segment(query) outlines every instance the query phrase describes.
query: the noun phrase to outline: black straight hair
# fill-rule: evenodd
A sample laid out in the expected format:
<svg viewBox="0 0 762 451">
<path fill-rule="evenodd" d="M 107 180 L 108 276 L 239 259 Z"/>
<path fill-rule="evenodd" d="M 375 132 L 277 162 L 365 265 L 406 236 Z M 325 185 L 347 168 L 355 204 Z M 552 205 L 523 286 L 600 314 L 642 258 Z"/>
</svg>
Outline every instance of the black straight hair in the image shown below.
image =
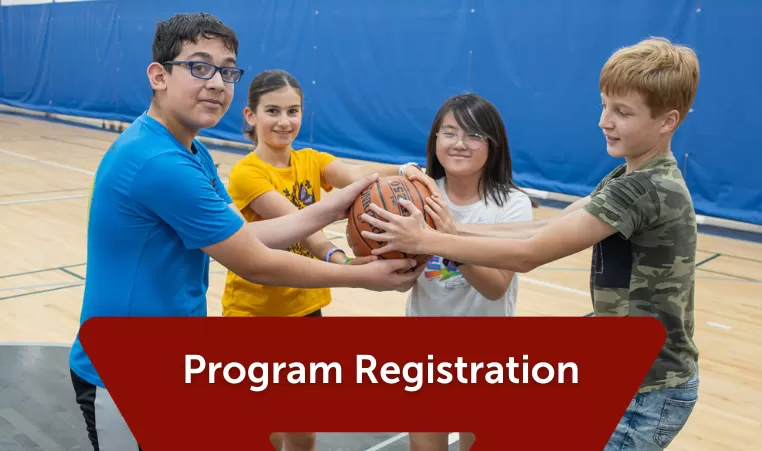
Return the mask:
<svg viewBox="0 0 762 451">
<path fill-rule="evenodd" d="M 513 180 L 511 155 L 505 126 L 498 111 L 492 103 L 474 93 L 469 93 L 452 97 L 445 101 L 437 113 L 433 122 L 427 142 L 427 156 L 426 173 L 434 180 L 445 176 L 445 170 L 438 159 L 436 150 L 437 136 L 445 116 L 451 112 L 459 126 L 467 133 L 474 133 L 485 137 L 488 142 L 488 156 L 481 176 L 479 180 L 479 193 L 486 203 L 490 198 L 499 206 L 503 206 L 504 202 L 509 198 L 511 190 L 521 191 L 515 184 Z M 536 207 L 536 202 L 532 199 L 532 205 Z"/>
<path fill-rule="evenodd" d="M 153 62 L 162 63 L 173 60 L 181 53 L 183 46 L 187 43 L 197 43 L 199 38 L 214 39 L 220 39 L 227 49 L 231 51 L 237 56 L 239 43 L 235 32 L 212 14 L 202 13 L 175 14 L 170 18 L 157 24 L 152 47 L 152 54 Z M 171 71 L 171 65 L 166 70 Z"/>
</svg>

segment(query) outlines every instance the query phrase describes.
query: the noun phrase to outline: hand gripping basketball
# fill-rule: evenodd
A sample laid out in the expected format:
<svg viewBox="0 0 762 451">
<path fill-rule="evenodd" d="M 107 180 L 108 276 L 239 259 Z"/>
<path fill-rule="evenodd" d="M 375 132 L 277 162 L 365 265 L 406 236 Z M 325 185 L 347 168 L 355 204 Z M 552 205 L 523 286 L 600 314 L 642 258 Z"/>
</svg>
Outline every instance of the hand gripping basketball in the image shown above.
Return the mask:
<svg viewBox="0 0 762 451">
<path fill-rule="evenodd" d="M 353 205 L 363 192 L 369 188 L 372 184 L 377 182 L 379 174 L 375 173 L 364 177 L 340 190 L 320 202 L 334 214 L 334 220 L 339 221 L 347 218 L 351 216 L 351 210 Z M 369 256 L 369 253 L 363 256 Z"/>
<path fill-rule="evenodd" d="M 416 247 L 400 241 L 401 236 L 396 220 L 405 219 L 408 226 L 419 223 L 428 228 L 435 228 L 434 218 L 423 210 L 427 198 L 432 194 L 424 184 L 416 180 L 410 180 L 403 176 L 390 176 L 381 178 L 362 191 L 351 208 L 347 226 L 347 240 L 356 256 L 376 255 L 383 259 L 413 258 L 420 264 L 427 262 L 431 256 L 421 254 Z M 390 238 L 394 242 L 387 243 Z"/>
<path fill-rule="evenodd" d="M 363 213 L 361 219 L 369 223 L 372 227 L 383 230 L 381 233 L 362 231 L 362 236 L 372 240 L 387 243 L 382 246 L 371 251 L 372 255 L 380 255 L 395 251 L 416 254 L 421 253 L 421 239 L 426 232 L 433 229 L 424 218 L 424 213 L 419 210 L 415 204 L 406 200 L 400 200 L 400 204 L 411 213 L 407 216 L 401 216 L 387 211 L 373 204 L 369 207 L 378 218 Z"/>
</svg>

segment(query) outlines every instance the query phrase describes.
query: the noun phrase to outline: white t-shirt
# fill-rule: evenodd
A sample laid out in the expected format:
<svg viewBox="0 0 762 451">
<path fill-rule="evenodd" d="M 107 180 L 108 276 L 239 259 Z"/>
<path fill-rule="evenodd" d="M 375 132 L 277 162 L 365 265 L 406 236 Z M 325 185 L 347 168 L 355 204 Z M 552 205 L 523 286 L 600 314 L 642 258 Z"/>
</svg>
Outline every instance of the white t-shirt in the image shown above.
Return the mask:
<svg viewBox="0 0 762 451">
<path fill-rule="evenodd" d="M 406 316 L 514 316 L 518 289 L 518 274 L 514 274 L 508 289 L 502 298 L 492 301 L 483 296 L 466 280 L 449 260 L 436 256 L 430 259 L 408 297 L 406 312 Z M 444 178 L 439 178 L 436 182 L 449 209 L 453 216 L 455 223 L 486 223 L 523 222 L 532 220 L 532 208 L 530 199 L 525 193 L 515 190 L 511 191 L 509 199 L 500 208 L 490 197 L 488 204 L 483 200 L 467 206 L 454 205 L 447 196 L 444 184 Z"/>
</svg>

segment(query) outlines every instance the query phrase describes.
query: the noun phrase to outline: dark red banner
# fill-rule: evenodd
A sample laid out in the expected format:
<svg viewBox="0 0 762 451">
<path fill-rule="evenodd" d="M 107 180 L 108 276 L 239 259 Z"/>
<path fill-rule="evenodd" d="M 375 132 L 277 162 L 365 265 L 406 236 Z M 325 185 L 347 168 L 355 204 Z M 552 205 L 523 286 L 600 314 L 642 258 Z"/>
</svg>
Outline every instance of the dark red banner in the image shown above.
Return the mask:
<svg viewBox="0 0 762 451">
<path fill-rule="evenodd" d="M 433 318 L 325 317 L 321 318 L 98 318 L 87 321 L 81 331 L 81 341 L 143 450 L 271 449 L 268 438 L 273 431 L 362 432 L 473 431 L 477 437 L 473 450 L 524 449 L 571 449 L 602 450 L 665 340 L 664 327 L 651 318 Z"/>
</svg>

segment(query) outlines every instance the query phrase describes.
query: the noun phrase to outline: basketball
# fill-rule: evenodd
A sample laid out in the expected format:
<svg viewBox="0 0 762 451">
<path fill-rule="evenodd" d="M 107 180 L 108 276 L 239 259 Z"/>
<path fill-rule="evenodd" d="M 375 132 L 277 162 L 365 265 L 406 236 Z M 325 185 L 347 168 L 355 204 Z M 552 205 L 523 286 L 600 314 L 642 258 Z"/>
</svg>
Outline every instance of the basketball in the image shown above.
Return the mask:
<svg viewBox="0 0 762 451">
<path fill-rule="evenodd" d="M 411 214 L 399 204 L 398 199 L 403 199 L 413 202 L 422 213 L 428 225 L 435 229 L 434 222 L 430 215 L 424 210 L 425 198 L 431 196 L 429 189 L 419 181 L 412 181 L 403 176 L 388 176 L 379 178 L 376 182 L 367 187 L 354 202 L 349 211 L 346 234 L 348 243 L 354 254 L 358 257 L 371 255 L 371 250 L 383 247 L 387 243 L 371 240 L 361 235 L 362 231 L 369 231 L 373 233 L 383 233 L 383 230 L 378 230 L 360 218 L 363 213 L 376 218 L 376 216 L 370 208 L 370 204 L 375 204 L 392 213 L 402 216 L 407 216 Z M 416 260 L 419 265 L 426 262 L 432 256 L 424 255 L 413 255 L 397 251 L 393 251 L 377 256 L 382 259 L 392 259 L 411 258 Z"/>
</svg>

